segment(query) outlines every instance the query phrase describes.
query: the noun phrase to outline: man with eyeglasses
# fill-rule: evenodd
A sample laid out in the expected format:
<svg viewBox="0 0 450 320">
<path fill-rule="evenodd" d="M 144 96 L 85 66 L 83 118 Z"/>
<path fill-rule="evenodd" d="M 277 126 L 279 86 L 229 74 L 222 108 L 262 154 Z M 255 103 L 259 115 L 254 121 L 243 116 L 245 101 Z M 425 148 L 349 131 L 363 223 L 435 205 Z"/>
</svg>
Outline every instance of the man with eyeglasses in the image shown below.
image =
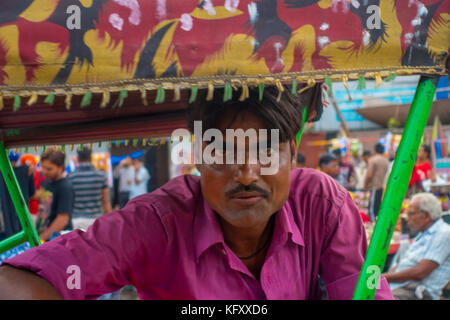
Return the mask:
<svg viewBox="0 0 450 320">
<path fill-rule="evenodd" d="M 408 208 L 408 224 L 411 230 L 418 233 L 411 245 L 400 259 L 398 264 L 386 273 L 382 275 L 387 279 L 395 299 L 402 300 L 439 300 L 442 294 L 442 290 L 450 280 L 450 226 L 443 221 L 441 217 L 441 205 L 438 199 L 430 193 L 418 193 L 412 197 L 411 202 Z"/>
<path fill-rule="evenodd" d="M 338 176 L 339 172 L 339 165 L 337 157 L 333 154 L 329 153 L 324 153 L 326 154 L 321 155 L 319 162 L 319 169 L 336 180 Z"/>
</svg>

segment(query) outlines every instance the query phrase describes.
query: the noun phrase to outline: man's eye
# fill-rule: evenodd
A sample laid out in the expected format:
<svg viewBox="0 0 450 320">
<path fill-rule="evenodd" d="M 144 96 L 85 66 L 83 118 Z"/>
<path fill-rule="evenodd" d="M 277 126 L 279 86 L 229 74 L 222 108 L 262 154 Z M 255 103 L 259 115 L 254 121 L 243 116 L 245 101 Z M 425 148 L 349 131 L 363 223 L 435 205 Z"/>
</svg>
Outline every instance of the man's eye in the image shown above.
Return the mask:
<svg viewBox="0 0 450 320">
<path fill-rule="evenodd" d="M 221 149 L 215 149 L 214 151 L 215 155 L 219 156 L 223 156 L 224 153 L 223 152 Z"/>
</svg>

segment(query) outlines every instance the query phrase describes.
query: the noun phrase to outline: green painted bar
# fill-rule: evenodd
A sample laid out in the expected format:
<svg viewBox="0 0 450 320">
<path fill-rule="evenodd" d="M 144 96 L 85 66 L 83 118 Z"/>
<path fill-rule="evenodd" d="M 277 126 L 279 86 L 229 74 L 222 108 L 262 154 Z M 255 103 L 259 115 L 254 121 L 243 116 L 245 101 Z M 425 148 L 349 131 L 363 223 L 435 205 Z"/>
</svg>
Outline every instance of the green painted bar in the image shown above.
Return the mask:
<svg viewBox="0 0 450 320">
<path fill-rule="evenodd" d="M 296 137 L 297 143 L 297 147 L 299 147 L 301 139 L 308 116 L 308 109 L 307 107 L 303 107 L 302 114 L 302 125 L 300 130 Z"/>
<path fill-rule="evenodd" d="M 389 177 L 384 197 L 380 209 L 377 220 L 367 253 L 354 293 L 353 300 L 372 300 L 375 294 L 380 275 L 384 267 L 390 243 L 400 211 L 406 193 L 418 150 L 428 118 L 435 94 L 438 77 L 430 78 L 421 76 L 416 91 L 405 126 L 400 144 L 398 148 L 391 173 Z"/>
<path fill-rule="evenodd" d="M 0 253 L 2 253 L 14 248 L 28 240 L 26 234 L 23 230 L 13 235 L 8 238 L 1 241 L 0 246 Z"/>
<path fill-rule="evenodd" d="M 36 229 L 32 221 L 31 216 L 28 209 L 28 205 L 26 204 L 22 193 L 15 175 L 4 146 L 4 142 L 0 141 L 0 169 L 5 180 L 6 185 L 12 200 L 20 221 L 23 230 L 27 236 L 25 240 L 29 242 L 31 247 L 34 247 L 40 245 L 39 237 Z M 9 239 L 0 242 L 0 248 L 3 244 L 3 242 Z M 2 253 L 1 249 L 0 253 Z"/>
</svg>

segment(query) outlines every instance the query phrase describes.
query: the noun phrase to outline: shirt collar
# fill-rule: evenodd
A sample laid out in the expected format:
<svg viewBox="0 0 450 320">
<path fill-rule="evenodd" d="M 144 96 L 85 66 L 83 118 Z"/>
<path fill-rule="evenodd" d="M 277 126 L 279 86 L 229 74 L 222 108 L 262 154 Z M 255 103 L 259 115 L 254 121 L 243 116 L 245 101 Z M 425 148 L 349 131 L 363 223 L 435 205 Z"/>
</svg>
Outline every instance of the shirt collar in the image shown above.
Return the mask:
<svg viewBox="0 0 450 320">
<path fill-rule="evenodd" d="M 291 236 L 291 240 L 298 245 L 304 246 L 304 241 L 302 235 L 298 226 L 294 220 L 294 215 L 290 205 L 287 201 L 280 210 L 280 211 L 276 213 L 276 220 L 274 234 L 274 239 L 282 239 L 283 245 L 288 238 L 286 237 L 290 234 Z"/>
<path fill-rule="evenodd" d="M 196 260 L 197 262 L 202 253 L 212 246 L 218 243 L 225 244 L 222 231 L 216 214 L 203 198 L 202 205 L 197 208 L 195 215 L 194 228 L 195 250 Z M 304 247 L 304 241 L 300 231 L 296 223 L 295 223 L 292 210 L 288 202 L 286 202 L 284 206 L 276 213 L 273 239 L 276 243 L 276 245 L 280 244 L 283 245 L 288 239 L 288 235 L 291 235 L 290 240 L 299 245 Z"/>
<path fill-rule="evenodd" d="M 443 222 L 442 218 L 440 218 L 436 220 L 429 228 L 424 231 L 423 230 L 423 234 L 432 234 L 438 231 L 442 226 Z"/>
<path fill-rule="evenodd" d="M 211 207 L 207 204 L 206 200 L 202 196 L 202 201 L 201 205 L 197 207 L 195 214 L 194 228 L 195 252 L 197 262 L 202 253 L 206 250 L 213 245 L 217 243 L 224 243 L 223 234 L 218 220 L 214 212 Z"/>
<path fill-rule="evenodd" d="M 79 166 L 78 164 L 77 169 L 84 171 L 89 170 L 90 170 L 95 167 L 90 163 L 79 163 Z"/>
</svg>

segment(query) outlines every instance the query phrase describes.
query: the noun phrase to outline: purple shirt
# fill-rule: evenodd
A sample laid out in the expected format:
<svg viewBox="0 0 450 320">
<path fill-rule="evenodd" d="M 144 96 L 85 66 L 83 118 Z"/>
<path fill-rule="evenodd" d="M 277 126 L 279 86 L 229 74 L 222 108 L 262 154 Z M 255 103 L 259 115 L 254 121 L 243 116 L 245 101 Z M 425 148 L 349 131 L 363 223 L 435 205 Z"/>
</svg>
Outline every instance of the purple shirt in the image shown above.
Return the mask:
<svg viewBox="0 0 450 320">
<path fill-rule="evenodd" d="M 367 248 L 366 235 L 359 212 L 347 191 L 327 175 L 312 169 L 295 169 L 291 175 L 290 195 L 284 206 L 276 215 L 273 236 L 258 282 L 243 263 L 226 244 L 216 215 L 203 198 L 198 177 L 186 175 L 173 179 L 156 191 L 138 197 L 129 202 L 124 208 L 101 217 L 85 232 L 76 230 L 4 262 L 17 267 L 30 269 L 53 284 L 65 299 L 94 299 L 105 293 L 112 292 L 129 283 L 135 286 L 141 299 L 321 299 L 321 292 L 318 279 L 319 274 L 325 283 L 329 299 L 351 299 Z M 381 278 L 381 287 L 377 290 L 376 299 L 393 299 L 392 295 L 386 280 Z M 73 265 L 80 267 L 80 288 L 73 287 Z"/>
</svg>

